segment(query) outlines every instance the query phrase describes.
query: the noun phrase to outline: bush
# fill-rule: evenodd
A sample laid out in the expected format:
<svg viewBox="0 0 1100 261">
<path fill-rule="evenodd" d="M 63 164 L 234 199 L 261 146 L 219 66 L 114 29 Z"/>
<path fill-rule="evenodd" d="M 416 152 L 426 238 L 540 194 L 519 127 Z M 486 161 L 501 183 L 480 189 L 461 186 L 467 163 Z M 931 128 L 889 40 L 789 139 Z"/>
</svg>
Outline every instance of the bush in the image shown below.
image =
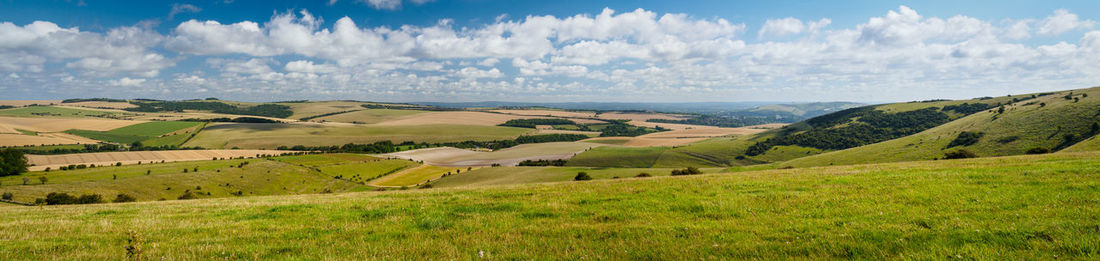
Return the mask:
<svg viewBox="0 0 1100 261">
<path fill-rule="evenodd" d="M 579 181 L 592 180 L 592 178 L 588 173 L 584 172 L 578 172 L 574 179 L 575 181 Z"/>
<path fill-rule="evenodd" d="M 701 170 L 695 167 L 687 167 L 687 168 L 680 170 L 682 169 L 676 169 L 671 171 L 671 175 L 674 176 L 687 175 L 691 175 L 702 174 Z"/>
<path fill-rule="evenodd" d="M 123 194 L 121 193 L 116 196 L 116 197 L 112 202 L 118 203 L 129 202 L 135 202 L 136 198 L 127 194 Z"/>
<path fill-rule="evenodd" d="M 86 194 L 81 196 L 76 199 L 76 204 L 89 204 L 104 203 L 103 197 L 97 194 Z"/>
<path fill-rule="evenodd" d="M 9 192 L 6 192 L 1 195 L 0 196 L 3 200 L 12 200 L 13 198 L 13 194 Z"/>
<path fill-rule="evenodd" d="M 970 151 L 963 149 L 959 149 L 961 150 L 958 150 L 946 153 L 944 159 L 956 159 L 973 158 L 977 158 L 978 156 L 974 153 Z"/>
<path fill-rule="evenodd" d="M 956 139 L 955 139 L 947 145 L 947 148 L 962 146 L 969 146 L 977 143 L 984 134 L 985 133 L 979 132 L 968 132 L 964 131 L 959 134 Z"/>
<path fill-rule="evenodd" d="M 182 200 L 194 199 L 197 198 L 194 194 L 189 191 L 186 192 L 177 198 L 177 199 Z"/>
<path fill-rule="evenodd" d="M 1036 148 L 1032 148 L 1026 151 L 1027 154 L 1043 154 L 1048 153 L 1051 151 L 1049 149 L 1040 147 L 1034 147 Z"/>
<path fill-rule="evenodd" d="M 639 174 L 634 177 L 642 178 L 647 177 L 652 177 L 652 175 L 648 173 L 643 172 Z"/>
<path fill-rule="evenodd" d="M 42 202 L 48 205 L 82 204 L 89 204 L 102 203 L 104 202 L 102 196 L 95 194 L 86 194 L 79 197 L 75 197 L 66 193 L 50 192 Z"/>
</svg>

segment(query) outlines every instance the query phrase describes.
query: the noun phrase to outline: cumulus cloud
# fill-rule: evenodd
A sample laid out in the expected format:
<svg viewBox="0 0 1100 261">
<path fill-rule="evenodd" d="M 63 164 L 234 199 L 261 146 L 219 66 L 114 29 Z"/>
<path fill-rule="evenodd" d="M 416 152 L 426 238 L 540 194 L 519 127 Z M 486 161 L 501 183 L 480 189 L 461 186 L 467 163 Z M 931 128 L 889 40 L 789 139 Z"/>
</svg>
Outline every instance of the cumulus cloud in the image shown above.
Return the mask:
<svg viewBox="0 0 1100 261">
<path fill-rule="evenodd" d="M 129 87 L 138 87 L 142 85 L 142 84 L 146 82 L 146 79 L 139 78 L 135 79 L 133 79 L 128 77 L 124 77 L 119 79 L 110 81 L 110 85 L 114 86 Z"/>
<path fill-rule="evenodd" d="M 361 2 L 373 8 L 383 10 L 394 10 L 401 9 L 402 5 L 402 0 L 358 0 L 358 2 Z M 410 0 L 409 2 L 419 5 L 430 2 L 432 2 L 435 0 Z M 335 4 L 339 0 L 330 0 L 329 5 Z"/>
<path fill-rule="evenodd" d="M 1057 9 L 1053 14 L 1042 21 L 1038 30 L 1038 34 L 1045 35 L 1058 35 L 1068 31 L 1077 29 L 1084 30 L 1092 29 L 1095 26 L 1096 22 L 1092 20 L 1080 20 L 1076 14 L 1071 13 L 1067 10 L 1063 9 Z"/>
<path fill-rule="evenodd" d="M 270 20 L 232 22 L 190 20 L 179 23 L 167 36 L 137 27 L 119 27 L 98 34 L 41 21 L 21 26 L 0 22 L 0 71 L 17 74 L 0 91 L 13 91 L 7 86 L 43 82 L 50 88 L 73 88 L 93 86 L 144 86 L 135 90 L 168 96 L 194 85 L 230 97 L 315 98 L 459 99 L 562 100 L 580 99 L 651 100 L 750 99 L 763 100 L 885 100 L 968 97 L 1094 85 L 1100 74 L 1100 31 L 1091 31 L 1095 23 L 1062 9 L 1045 18 L 1012 18 L 990 21 L 967 16 L 928 17 L 904 5 L 849 27 L 837 28 L 829 18 L 806 22 L 793 17 L 764 20 L 752 43 L 742 40 L 746 25 L 719 18 L 698 18 L 683 14 L 662 14 L 640 9 L 622 12 L 604 8 L 597 13 L 562 16 L 500 17 L 484 25 L 458 27 L 448 18 L 429 25 L 389 27 L 358 23 L 347 16 L 328 23 L 304 10 L 273 15 Z M 1047 44 L 1018 41 L 1034 37 L 1061 37 L 1079 31 L 1080 39 Z M 205 66 L 181 68 L 165 76 L 158 73 L 190 58 Z"/>
</svg>

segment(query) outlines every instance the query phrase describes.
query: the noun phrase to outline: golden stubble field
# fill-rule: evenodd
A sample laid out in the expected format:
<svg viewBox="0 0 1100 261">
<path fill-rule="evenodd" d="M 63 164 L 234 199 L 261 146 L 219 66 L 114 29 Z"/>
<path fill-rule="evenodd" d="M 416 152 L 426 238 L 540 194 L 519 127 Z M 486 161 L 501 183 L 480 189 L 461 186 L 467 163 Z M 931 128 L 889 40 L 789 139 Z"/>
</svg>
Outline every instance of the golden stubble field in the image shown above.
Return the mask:
<svg viewBox="0 0 1100 261">
<path fill-rule="evenodd" d="M 43 170 L 48 167 L 55 169 L 72 164 L 112 165 L 120 162 L 124 165 L 164 161 L 165 162 L 208 160 L 216 158 L 256 157 L 260 155 L 279 155 L 291 151 L 267 150 L 170 150 L 168 151 L 142 151 L 84 153 L 56 155 L 26 155 L 29 162 L 35 166 L 30 167 L 31 171 Z"/>
</svg>

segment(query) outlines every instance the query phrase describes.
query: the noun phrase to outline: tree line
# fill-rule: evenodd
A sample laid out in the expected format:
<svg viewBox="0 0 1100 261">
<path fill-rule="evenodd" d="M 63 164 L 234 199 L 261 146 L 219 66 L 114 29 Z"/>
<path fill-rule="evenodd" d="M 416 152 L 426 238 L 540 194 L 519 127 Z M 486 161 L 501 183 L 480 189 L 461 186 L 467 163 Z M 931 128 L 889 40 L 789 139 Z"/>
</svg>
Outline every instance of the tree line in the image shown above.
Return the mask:
<svg viewBox="0 0 1100 261">
<path fill-rule="evenodd" d="M 136 101 L 131 103 L 138 107 L 124 109 L 124 110 L 136 112 L 164 112 L 168 111 L 175 112 L 182 112 L 185 110 L 198 110 L 209 111 L 217 113 L 243 115 L 264 116 L 268 117 L 285 118 L 293 114 L 289 106 L 277 104 L 263 104 L 252 106 L 240 107 L 220 102 L 192 101 L 156 101 L 142 102 Z"/>
</svg>

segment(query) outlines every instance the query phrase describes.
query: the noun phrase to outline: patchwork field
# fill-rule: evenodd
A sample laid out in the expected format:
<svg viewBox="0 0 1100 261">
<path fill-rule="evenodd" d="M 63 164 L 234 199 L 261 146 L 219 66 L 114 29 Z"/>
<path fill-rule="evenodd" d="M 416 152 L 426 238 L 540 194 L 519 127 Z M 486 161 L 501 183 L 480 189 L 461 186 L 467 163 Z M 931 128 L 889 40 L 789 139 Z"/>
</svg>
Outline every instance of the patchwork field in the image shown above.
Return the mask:
<svg viewBox="0 0 1100 261">
<path fill-rule="evenodd" d="M 506 122 L 513 119 L 536 118 L 545 118 L 543 117 L 510 115 L 495 113 L 464 111 L 446 111 L 442 112 L 429 112 L 416 114 L 398 119 L 381 122 L 376 124 L 380 126 L 409 126 L 432 125 L 444 124 L 461 125 L 495 126 Z"/>
<path fill-rule="evenodd" d="M 71 144 L 89 144 L 99 142 L 94 140 L 62 133 L 43 133 L 34 136 L 21 134 L 0 133 L 0 147 L 38 146 L 48 145 Z"/>
<path fill-rule="evenodd" d="M 0 208 L 0 259 L 126 259 L 126 248 L 138 250 L 142 259 L 366 259 L 402 256 L 429 259 L 526 259 L 530 258 L 656 260 L 699 256 L 720 259 L 1040 259 L 1090 259 L 1098 254 L 1100 202 L 1100 155 L 1096 152 L 793 169 L 675 177 L 633 178 L 488 187 L 192 200 L 114 204 Z M 226 182 L 236 185 L 240 178 L 202 186 L 201 192 Z M 274 187 L 293 184 L 303 176 L 278 182 Z M 149 193 L 165 191 L 164 187 L 152 186 Z M 439 186 L 463 173 L 436 182 Z M 183 185 L 176 185 L 171 191 L 179 193 Z M 245 172 L 261 162 L 245 165 Z"/>
<path fill-rule="evenodd" d="M 329 116 L 316 118 L 312 121 L 342 122 L 364 124 L 371 124 L 401 119 L 407 116 L 424 113 L 427 111 L 407 110 L 385 109 L 364 109 L 362 110 Z"/>
<path fill-rule="evenodd" d="M 461 167 L 474 166 L 489 166 L 493 164 L 499 164 L 505 166 L 513 166 L 525 160 L 536 160 L 543 159 L 547 160 L 568 159 L 583 151 L 597 147 L 603 146 L 606 144 L 578 142 L 551 142 L 549 143 L 523 144 L 513 147 L 490 152 L 481 152 L 447 147 L 420 149 L 386 154 L 382 156 L 393 157 L 422 161 L 427 164 L 439 166 L 457 166 Z"/>
<path fill-rule="evenodd" d="M 433 143 L 438 142 L 457 142 L 471 140 L 483 141 L 513 139 L 532 130 L 508 127 L 465 125 L 430 125 L 396 126 L 360 125 L 339 126 L 316 124 L 263 124 L 241 123 L 221 123 L 210 125 L 184 145 L 188 147 L 219 148 L 242 148 L 257 149 L 261 148 L 272 149 L 281 146 L 293 146 L 297 145 L 320 146 L 342 145 L 349 143 L 371 143 L 379 141 L 393 141 L 398 143 L 408 141 Z"/>
<path fill-rule="evenodd" d="M 101 131 L 105 131 L 145 122 L 145 121 L 118 120 L 112 119 L 83 118 L 77 119 L 46 118 L 0 117 L 0 125 L 15 129 L 21 129 L 40 132 L 60 132 L 71 129 L 79 129 Z"/>
<path fill-rule="evenodd" d="M 122 111 L 78 108 L 72 107 L 44 106 L 32 106 L 28 107 L 6 109 L 0 110 L 0 116 L 23 117 L 49 117 L 72 118 L 97 118 L 120 119 L 131 119 L 142 114 Z"/>
<path fill-rule="evenodd" d="M 138 107 L 128 102 L 117 102 L 95 101 L 86 101 L 88 102 L 65 103 L 62 105 L 66 106 L 107 109 L 120 109 L 133 108 Z"/>
<path fill-rule="evenodd" d="M 121 163 L 125 165 L 163 161 L 167 162 L 184 161 L 209 160 L 215 158 L 255 157 L 259 155 L 278 155 L 288 152 L 273 150 L 170 150 L 168 151 L 138 151 L 85 153 L 53 155 L 26 155 L 29 163 L 33 165 L 30 169 L 34 171 L 42 170 L 48 167 L 54 169 L 72 164 L 95 164 L 99 166 Z"/>
<path fill-rule="evenodd" d="M 179 131 L 195 127 L 203 123 L 197 122 L 171 121 L 155 121 L 136 124 L 106 131 L 94 131 L 79 129 L 74 129 L 66 131 L 66 133 L 97 140 L 127 144 L 148 140 Z M 172 141 L 159 140 L 151 143 L 171 143 L 170 145 L 179 145 L 183 140 L 176 141 L 172 143 Z"/>
<path fill-rule="evenodd" d="M 578 118 L 596 118 L 597 114 L 594 112 L 563 111 L 560 110 L 489 110 L 492 112 L 508 114 L 522 115 L 529 116 L 550 116 L 555 117 Z"/>
</svg>

